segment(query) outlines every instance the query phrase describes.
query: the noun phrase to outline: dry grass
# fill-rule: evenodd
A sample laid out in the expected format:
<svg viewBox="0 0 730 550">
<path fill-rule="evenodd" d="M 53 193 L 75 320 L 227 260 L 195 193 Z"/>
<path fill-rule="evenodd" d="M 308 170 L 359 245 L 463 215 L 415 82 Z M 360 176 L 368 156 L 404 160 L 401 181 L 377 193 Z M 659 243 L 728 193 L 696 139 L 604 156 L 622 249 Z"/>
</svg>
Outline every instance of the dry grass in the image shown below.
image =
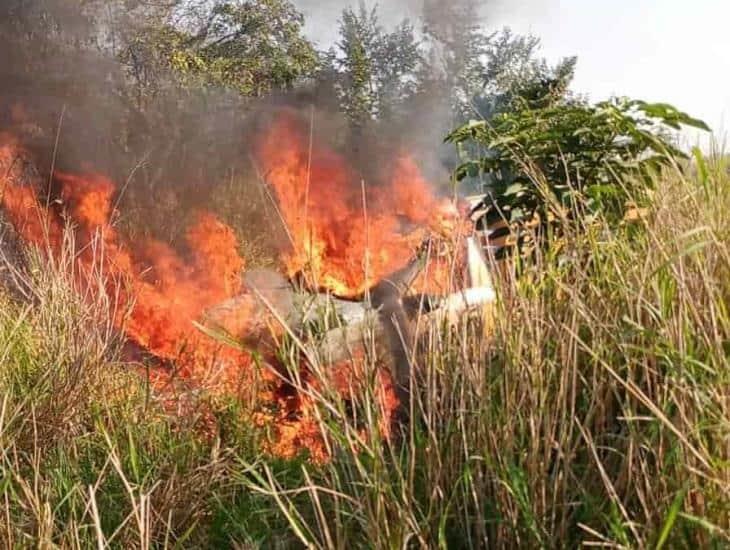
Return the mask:
<svg viewBox="0 0 730 550">
<path fill-rule="evenodd" d="M 101 289 L 105 287 L 104 273 L 96 273 L 91 284 L 80 284 L 74 274 L 73 243 L 68 241 L 60 257 L 52 261 L 31 250 L 20 268 L 16 259 L 3 258 L 13 284 L 14 296 L 0 291 L 0 545 L 11 548 L 150 547 L 160 541 L 183 541 L 207 510 L 212 498 L 199 498 L 218 483 L 224 470 L 221 451 L 179 427 L 185 423 L 164 414 L 151 397 L 139 371 L 120 361 L 122 341 L 113 326 L 116 304 Z"/>
<path fill-rule="evenodd" d="M 719 162 L 699 180 L 668 172 L 660 180 L 646 216 L 617 229 L 595 224 L 567 237 L 558 251 L 549 250 L 517 280 L 506 281 L 491 340 L 483 339 L 477 324 L 465 323 L 457 331 L 425 335 L 428 347 L 412 384 L 419 389 L 405 448 L 390 448 L 376 437 L 379 419 L 370 394 L 357 409 L 365 411 L 369 440 L 341 420 L 346 416 L 337 402 L 322 398 L 322 428 L 336 450 L 336 458 L 323 470 L 302 467 L 305 483 L 294 489 L 273 477 L 265 462 L 252 467 L 245 486 L 269 496 L 289 519 L 291 528 L 303 544 L 318 547 L 570 547 L 589 545 L 614 547 L 723 546 L 730 541 L 730 472 L 729 345 L 730 251 L 727 195 L 730 188 L 726 167 Z"/>
<path fill-rule="evenodd" d="M 484 338 L 478 323 L 466 320 L 458 327 L 422 335 L 428 352 L 418 357 L 411 422 L 401 445 L 389 445 L 378 436 L 381 421 L 375 380 L 349 409 L 328 385 L 325 368 L 318 400 L 322 431 L 331 447 L 334 459 L 324 466 L 275 460 L 259 453 L 233 404 L 216 404 L 220 432 L 212 440 L 201 438 L 155 408 L 141 380 L 119 361 L 117 337 L 108 325 L 114 303 L 80 300 L 59 265 L 54 270 L 36 260 L 24 276 L 25 306 L 3 296 L 0 317 L 0 395 L 0 541 L 11 547 L 320 547 L 324 548 L 471 547 L 726 547 L 730 542 L 730 312 L 730 178 L 727 165 L 719 158 L 691 177 L 668 172 L 659 179 L 646 215 L 617 229 L 595 224 L 567 237 L 559 250 L 548 250 L 518 279 L 506 278 L 490 338 Z"/>
</svg>

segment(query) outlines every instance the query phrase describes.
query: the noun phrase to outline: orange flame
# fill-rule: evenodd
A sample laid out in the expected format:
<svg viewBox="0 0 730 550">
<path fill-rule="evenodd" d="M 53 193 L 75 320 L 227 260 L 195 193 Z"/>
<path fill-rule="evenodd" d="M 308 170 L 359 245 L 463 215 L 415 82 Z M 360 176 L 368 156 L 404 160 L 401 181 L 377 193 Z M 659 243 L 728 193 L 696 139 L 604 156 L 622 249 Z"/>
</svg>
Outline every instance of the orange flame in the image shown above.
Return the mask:
<svg viewBox="0 0 730 550">
<path fill-rule="evenodd" d="M 243 262 L 237 251 L 237 243 L 232 230 L 208 213 L 200 214 L 196 223 L 187 232 L 186 243 L 191 251 L 188 257 L 183 257 L 166 244 L 151 239 L 136 243 L 134 247 L 124 241 L 110 222 L 113 211 L 114 184 L 106 177 L 95 174 L 76 175 L 57 173 L 53 177 L 60 187 L 60 196 L 68 216 L 75 224 L 74 239 L 78 254 L 78 270 L 87 285 L 100 261 L 112 296 L 119 296 L 121 301 L 116 321 L 131 339 L 157 358 L 176 362 L 182 376 L 204 377 L 212 367 L 212 357 L 228 364 L 222 384 L 231 388 L 249 360 L 247 356 L 223 347 L 197 330 L 192 323 L 209 308 L 240 293 Z M 50 248 L 55 255 L 61 251 L 63 228 L 62 219 L 54 208 L 43 208 L 36 191 L 40 182 L 28 178 L 19 161 L 28 157 L 14 139 L 6 135 L 0 138 L 0 169 L 5 176 L 2 180 L 2 205 L 21 237 L 28 243 Z"/>
<path fill-rule="evenodd" d="M 341 297 L 355 297 L 361 295 L 376 282 L 402 267 L 411 259 L 426 236 L 428 228 L 441 223 L 447 211 L 443 201 L 439 201 L 411 158 L 403 155 L 395 162 L 387 182 L 380 185 L 358 185 L 359 177 L 340 155 L 324 146 L 310 143 L 307 129 L 293 111 L 284 111 L 257 145 L 257 158 L 263 168 L 265 178 L 275 191 L 281 215 L 289 233 L 291 244 L 283 259 L 289 277 L 304 276 L 311 287 L 326 289 Z"/>
<path fill-rule="evenodd" d="M 253 376 L 250 354 L 224 346 L 195 328 L 194 321 L 202 319 L 209 310 L 244 293 L 241 281 L 244 265 L 233 230 L 208 212 L 200 212 L 185 236 L 185 253 L 153 238 L 130 242 L 114 227 L 116 185 L 104 176 L 92 173 L 82 174 L 54 173 L 53 179 L 59 190 L 58 200 L 48 205 L 37 193 L 44 186 L 27 153 L 12 134 L 0 133 L 0 204 L 22 239 L 54 255 L 61 254 L 68 220 L 76 247 L 77 282 L 85 291 L 102 271 L 107 294 L 120 300 L 114 323 L 134 342 L 162 363 L 176 366 L 175 374 L 214 392 L 232 393 Z M 293 112 L 284 111 L 257 146 L 257 156 L 276 195 L 282 218 L 290 233 L 291 245 L 282 258 L 288 276 L 302 276 L 312 288 L 323 288 L 346 298 L 361 295 L 378 280 L 404 266 L 429 233 L 454 233 L 451 225 L 458 216 L 448 202 L 438 200 L 412 160 L 404 155 L 394 163 L 386 183 L 375 186 L 357 185 L 358 177 L 342 156 L 323 146 L 309 146 L 307 133 Z M 326 447 L 320 435 L 313 402 L 306 396 L 294 394 L 272 374 L 259 398 L 275 405 L 270 413 L 258 415 L 279 434 L 269 448 L 279 456 L 293 456 L 306 447 L 316 461 L 327 459 Z M 366 378 L 356 363 L 332 367 L 332 382 L 345 398 Z M 417 284 L 422 291 L 444 291 L 450 282 L 450 264 L 435 260 Z M 384 372 L 379 375 L 381 399 L 385 420 L 381 430 L 387 436 L 387 421 L 398 406 L 390 376 Z M 245 304 L 232 311 L 231 324 L 236 326 L 236 335 L 251 332 L 256 324 Z M 159 390 L 172 374 L 157 368 L 154 380 Z M 304 372 L 305 383 L 316 385 Z M 250 299 L 233 303 L 250 304 Z"/>
</svg>

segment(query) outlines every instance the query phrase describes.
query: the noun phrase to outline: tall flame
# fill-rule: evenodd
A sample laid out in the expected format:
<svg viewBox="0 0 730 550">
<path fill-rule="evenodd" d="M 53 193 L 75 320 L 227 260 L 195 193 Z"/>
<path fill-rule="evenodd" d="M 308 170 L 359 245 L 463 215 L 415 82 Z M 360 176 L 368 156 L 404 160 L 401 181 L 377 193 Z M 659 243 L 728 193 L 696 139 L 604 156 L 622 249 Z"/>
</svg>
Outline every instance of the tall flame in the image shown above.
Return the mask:
<svg viewBox="0 0 730 550">
<path fill-rule="evenodd" d="M 248 358 L 237 352 L 233 352 L 200 333 L 192 323 L 211 307 L 241 292 L 240 279 L 244 264 L 237 251 L 237 243 L 232 230 L 209 213 L 201 213 L 186 235 L 186 243 L 191 252 L 185 258 L 164 243 L 149 238 L 132 244 L 124 241 L 111 222 L 115 185 L 107 178 L 97 174 L 76 175 L 56 173 L 53 178 L 60 188 L 60 196 L 68 216 L 75 225 L 74 235 L 79 273 L 87 285 L 101 263 L 110 295 L 119 297 L 120 301 L 116 322 L 132 340 L 159 359 L 175 362 L 183 375 L 204 377 L 214 356 L 228 364 L 222 384 L 231 387 L 243 370 L 237 367 L 247 364 Z M 60 253 L 63 235 L 63 220 L 56 209 L 44 207 L 37 194 L 40 182 L 29 180 L 28 175 L 17 162 L 27 156 L 14 138 L 0 135 L 0 170 L 4 176 L 1 183 L 2 205 L 14 226 L 25 241 Z"/>
<path fill-rule="evenodd" d="M 214 392 L 233 393 L 254 374 L 250 354 L 223 345 L 197 329 L 193 321 L 201 320 L 208 311 L 230 300 L 239 305 L 231 315 L 236 335 L 260 330 L 260 319 L 253 319 L 246 305 L 252 303 L 241 284 L 244 265 L 233 230 L 209 212 L 199 212 L 184 236 L 183 253 L 156 239 L 127 240 L 114 226 L 116 185 L 104 175 L 59 173 L 51 174 L 59 193 L 53 202 L 37 194 L 44 187 L 26 151 L 11 133 L 0 133 L 0 205 L 22 239 L 54 256 L 61 254 L 69 221 L 76 248 L 76 283 L 88 289 L 103 273 L 104 292 L 120 301 L 114 322 L 130 339 L 164 365 L 175 365 L 175 374 Z M 281 256 L 288 277 L 302 277 L 313 288 L 326 289 L 342 297 L 357 297 L 382 278 L 406 265 L 429 233 L 443 231 L 458 216 L 448 202 L 438 200 L 412 160 L 404 154 L 394 162 L 386 182 L 375 185 L 358 185 L 359 177 L 342 156 L 323 146 L 309 143 L 308 133 L 293 112 L 283 111 L 257 145 L 256 156 L 273 191 L 291 239 L 290 246 Z M 294 394 L 277 378 L 270 374 L 267 387 L 258 397 L 276 404 L 272 411 L 257 417 L 278 429 L 278 436 L 270 450 L 282 456 L 292 456 L 307 447 L 316 459 L 326 458 L 311 398 Z M 353 363 L 332 367 L 333 382 L 345 396 L 365 376 Z M 450 266 L 436 262 L 419 284 L 424 290 L 444 289 Z M 382 405 L 386 419 L 398 405 L 388 372 L 379 374 Z M 157 381 L 166 382 L 165 369 L 157 369 Z"/>
<path fill-rule="evenodd" d="M 275 192 L 281 214 L 292 244 L 283 259 L 289 277 L 304 276 L 310 286 L 326 289 L 341 297 L 355 297 L 361 295 L 376 282 L 400 268 L 412 257 L 426 236 L 426 229 L 438 226 L 448 212 L 444 201 L 439 201 L 411 158 L 404 154 L 394 162 L 388 180 L 380 185 L 361 185 L 359 176 L 340 155 L 323 145 L 310 143 L 309 132 L 294 112 L 284 111 L 260 141 L 257 150 L 257 159 L 263 168 L 264 176 Z"/>
</svg>

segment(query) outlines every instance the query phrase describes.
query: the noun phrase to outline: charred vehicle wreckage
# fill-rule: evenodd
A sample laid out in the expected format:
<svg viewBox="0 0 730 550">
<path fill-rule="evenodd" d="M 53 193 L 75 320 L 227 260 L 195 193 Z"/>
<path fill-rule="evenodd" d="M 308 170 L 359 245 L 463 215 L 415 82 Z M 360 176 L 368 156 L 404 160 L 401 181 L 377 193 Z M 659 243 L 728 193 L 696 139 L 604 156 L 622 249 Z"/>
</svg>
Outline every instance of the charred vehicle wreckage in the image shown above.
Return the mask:
<svg viewBox="0 0 730 550">
<path fill-rule="evenodd" d="M 385 168 L 378 184 L 363 187 L 345 158 L 321 144 L 310 148 L 306 126 L 293 114 L 285 111 L 275 118 L 255 148 L 255 157 L 288 239 L 272 269 L 246 268 L 235 231 L 210 211 L 196 210 L 178 246 L 152 238 L 132 238 L 117 226 L 120 188 L 109 177 L 93 171 L 44 173 L 35 155 L 24 144 L 22 133 L 10 129 L 0 133 L 0 210 L 20 241 L 59 265 L 69 265 L 69 282 L 84 300 L 99 295 L 114 306 L 110 321 L 128 342 L 126 360 L 150 379 L 154 392 L 166 398 L 190 388 L 210 394 L 231 395 L 267 404 L 257 421 L 274 429 L 272 452 L 289 457 L 305 449 L 324 458 L 314 412 L 301 391 L 308 383 L 283 366 L 278 351 L 284 339 L 293 339 L 302 371 L 322 368 L 340 380 L 343 393 L 354 375 L 350 364 L 366 355 L 377 370 L 389 404 L 387 416 L 403 419 L 418 375 L 419 339 L 429 330 L 457 323 L 466 311 L 486 315 L 496 298 L 487 258 L 493 258 L 495 239 L 483 225 L 479 201 L 438 198 L 408 155 L 398 156 Z"/>
</svg>

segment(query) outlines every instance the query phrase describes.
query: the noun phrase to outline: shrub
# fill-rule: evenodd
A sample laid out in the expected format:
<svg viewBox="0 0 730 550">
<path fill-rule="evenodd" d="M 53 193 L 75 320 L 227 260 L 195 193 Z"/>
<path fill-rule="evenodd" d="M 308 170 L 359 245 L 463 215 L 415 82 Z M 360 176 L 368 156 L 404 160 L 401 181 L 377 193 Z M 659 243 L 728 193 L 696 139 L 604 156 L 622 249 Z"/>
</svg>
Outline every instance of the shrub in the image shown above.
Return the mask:
<svg viewBox="0 0 730 550">
<path fill-rule="evenodd" d="M 704 123 L 666 104 L 651 104 L 635 100 L 615 99 L 593 105 L 578 101 L 516 101 L 514 110 L 498 114 L 491 120 L 470 121 L 450 134 L 446 140 L 460 147 L 466 158 L 455 172 L 458 182 L 470 177 L 480 177 L 488 196 L 487 204 L 492 207 L 493 217 L 502 217 L 518 231 L 526 225 L 537 226 L 543 229 L 562 227 L 570 220 L 588 221 L 600 213 L 610 221 L 621 220 L 634 202 L 644 200 L 658 170 L 687 156 L 672 144 L 668 131 L 681 129 L 682 125 L 708 130 Z"/>
</svg>

